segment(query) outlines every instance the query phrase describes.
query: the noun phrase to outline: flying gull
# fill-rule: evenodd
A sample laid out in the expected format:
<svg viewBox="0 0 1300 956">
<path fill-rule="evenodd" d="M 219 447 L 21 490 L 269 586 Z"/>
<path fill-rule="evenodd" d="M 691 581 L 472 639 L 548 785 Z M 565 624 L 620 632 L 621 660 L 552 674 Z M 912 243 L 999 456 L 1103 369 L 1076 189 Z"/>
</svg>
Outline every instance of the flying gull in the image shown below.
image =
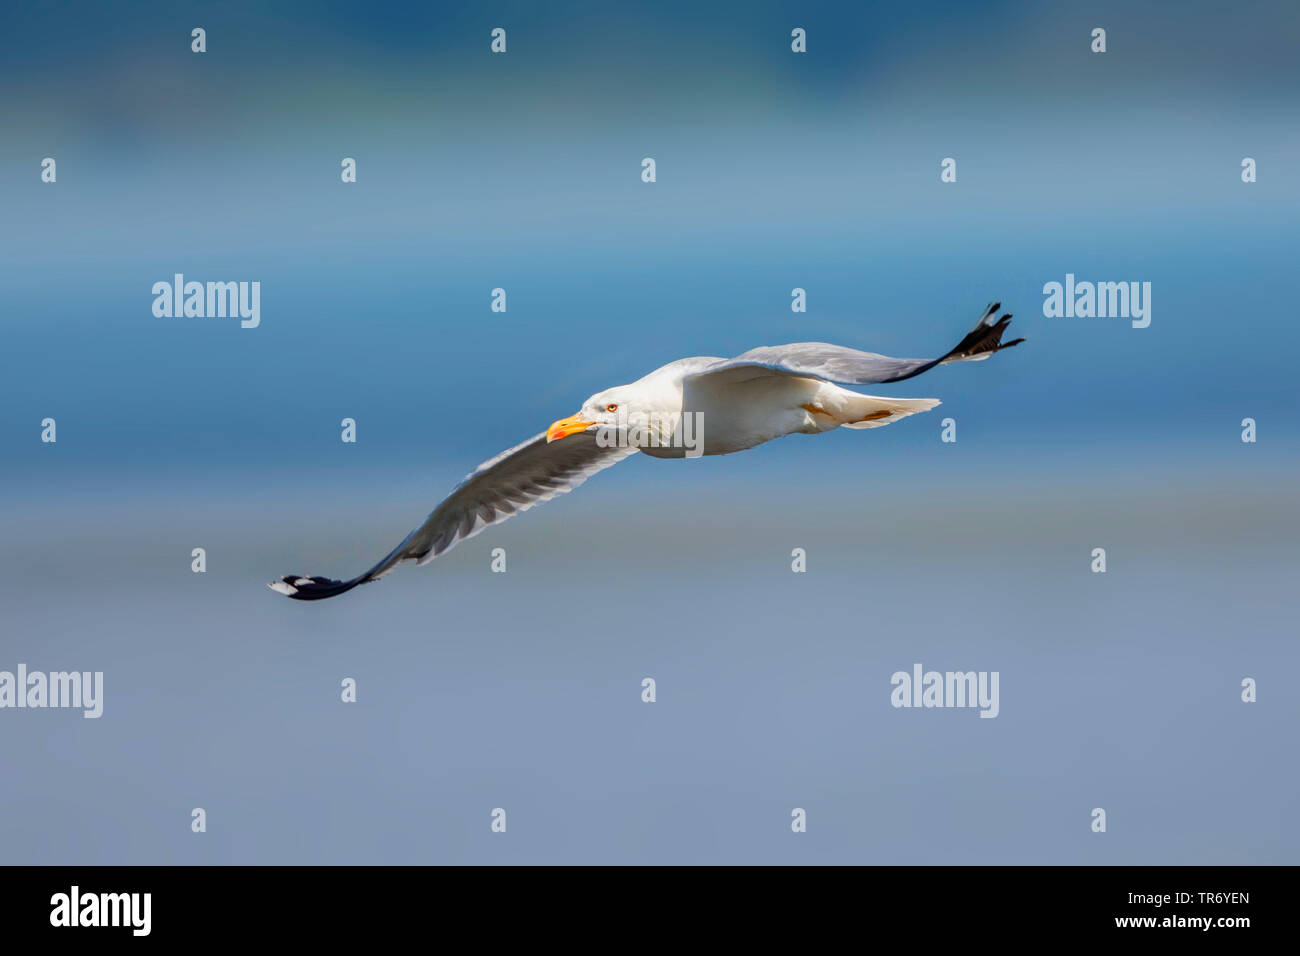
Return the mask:
<svg viewBox="0 0 1300 956">
<path fill-rule="evenodd" d="M 425 565 L 461 542 L 494 524 L 577 487 L 589 477 L 638 451 L 659 459 L 728 454 L 794 433 L 817 434 L 838 428 L 863 429 L 883 426 L 941 404 L 937 399 L 899 399 L 867 395 L 838 386 L 896 383 L 946 363 L 981 360 L 1024 339 L 1000 342 L 1011 314 L 995 318 L 1001 303 L 993 303 L 956 347 L 937 359 L 900 359 L 824 343 L 799 343 L 753 349 L 735 358 L 693 357 L 673 361 L 630 384 L 607 389 L 590 396 L 576 415 L 558 420 L 545 431 L 479 465 L 396 548 L 366 572 L 348 580 L 288 574 L 268 587 L 299 601 L 329 598 L 385 576 L 406 560 Z"/>
</svg>

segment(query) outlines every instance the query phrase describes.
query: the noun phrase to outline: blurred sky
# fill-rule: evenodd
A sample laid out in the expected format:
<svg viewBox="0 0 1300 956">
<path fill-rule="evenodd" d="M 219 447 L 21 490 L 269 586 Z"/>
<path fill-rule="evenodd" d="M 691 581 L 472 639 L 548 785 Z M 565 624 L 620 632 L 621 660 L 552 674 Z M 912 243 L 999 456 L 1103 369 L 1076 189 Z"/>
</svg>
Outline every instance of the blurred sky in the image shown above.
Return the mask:
<svg viewBox="0 0 1300 956">
<path fill-rule="evenodd" d="M 1298 858 L 1295 671 L 1296 250 L 1300 19 L 1291 3 L 663 3 L 323 4 L 10 3 L 0 14 L 0 281 L 6 309 L 0 364 L 4 599 L 0 668 L 104 670 L 106 715 L 0 711 L 0 860 L 15 862 L 1293 862 Z M 262 584 L 288 571 L 350 576 L 387 551 L 475 464 L 574 411 L 586 396 L 688 354 L 732 355 L 758 345 L 817 339 L 906 357 L 942 354 L 993 299 L 1001 299 L 1026 344 L 984 363 L 941 369 L 880 393 L 942 398 L 940 409 L 884 429 L 789 439 L 740 455 L 687 463 L 633 459 L 568 497 L 481 536 L 431 566 L 313 607 L 279 599 Z M 937 669 L 1001 670 L 1002 716 L 890 709 L 888 675 L 917 661 Z M 153 316 L 153 282 L 185 278 L 261 282 L 261 324 Z M 1044 318 L 1042 286 L 1065 278 L 1152 283 L 1153 321 Z M 1260 703 L 1239 703 L 1241 677 L 1261 679 Z M 511 813 L 506 838 L 487 832 L 494 806 Z M 338 703 L 341 677 L 359 679 L 359 703 Z M 1091 548 L 1110 551 L 1106 576 L 1087 572 Z M 192 806 L 209 809 L 209 833 L 188 832 Z M 788 832 L 792 806 L 809 809 L 809 833 Z M 1105 836 L 1087 831 L 1093 806 L 1112 814 Z M 190 573 L 190 548 L 208 548 L 209 573 Z M 790 574 L 791 548 L 809 550 L 809 573 Z M 509 573 L 487 572 L 495 546 L 508 548 Z M 659 680 L 659 702 L 640 703 L 641 677 Z M 508 54 L 488 52 L 495 26 L 508 29 Z M 340 183 L 341 158 L 357 158 L 358 183 Z M 808 30 L 808 54 L 789 52 L 793 27 Z M 341 418 L 358 421 L 357 444 L 339 442 Z M 946 416 L 958 420 L 958 444 L 938 442 Z M 58 420 L 58 444 L 39 442 L 44 417 Z M 939 160 L 952 156 L 959 181 L 940 184 Z M 190 53 L 192 27 L 207 29 L 207 53 Z M 1243 417 L 1257 419 L 1258 443 L 1239 441 Z M 808 313 L 790 312 L 793 287 L 807 289 Z M 58 183 L 39 181 L 45 156 L 58 160 Z M 1108 53 L 1088 50 L 1096 26 L 1108 30 Z M 1258 161 L 1258 183 L 1240 182 L 1244 156 Z M 508 313 L 488 310 L 496 286 L 508 290 Z M 658 182 L 640 182 L 644 156 L 656 158 Z"/>
</svg>

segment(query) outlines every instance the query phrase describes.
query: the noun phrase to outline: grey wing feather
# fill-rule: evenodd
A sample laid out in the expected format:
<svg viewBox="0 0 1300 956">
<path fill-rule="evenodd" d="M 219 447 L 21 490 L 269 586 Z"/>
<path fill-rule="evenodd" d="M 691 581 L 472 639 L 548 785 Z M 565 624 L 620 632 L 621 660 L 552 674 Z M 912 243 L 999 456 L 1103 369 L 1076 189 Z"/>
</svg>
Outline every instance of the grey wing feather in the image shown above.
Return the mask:
<svg viewBox="0 0 1300 956">
<path fill-rule="evenodd" d="M 721 376 L 733 382 L 774 374 L 790 374 L 813 377 L 840 384 L 863 385 L 902 381 L 944 363 L 987 359 L 994 352 L 1019 344 L 1023 339 L 1002 343 L 1001 338 L 1011 318 L 1010 314 L 994 319 L 1001 303 L 992 303 L 974 327 L 955 348 L 936 359 L 909 359 L 892 357 L 819 342 L 800 343 L 756 348 L 732 359 L 719 361 L 703 368 L 690 377 Z"/>
<path fill-rule="evenodd" d="M 589 476 L 614 464 L 636 451 L 636 447 L 601 447 L 592 433 L 578 433 L 548 444 L 544 432 L 488 460 L 471 472 L 426 519 L 380 562 L 360 576 L 344 581 L 325 578 L 287 575 L 270 587 L 298 600 L 315 600 L 334 596 L 390 573 L 400 562 L 414 560 L 423 565 L 486 528 L 581 485 Z"/>
</svg>

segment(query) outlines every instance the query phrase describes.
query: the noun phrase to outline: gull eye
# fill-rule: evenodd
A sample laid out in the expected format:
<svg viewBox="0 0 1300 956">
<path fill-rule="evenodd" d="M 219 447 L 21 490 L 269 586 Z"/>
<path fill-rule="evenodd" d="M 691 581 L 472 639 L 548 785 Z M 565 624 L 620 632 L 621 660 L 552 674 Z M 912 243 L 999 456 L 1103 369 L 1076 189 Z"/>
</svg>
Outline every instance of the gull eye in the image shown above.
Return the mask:
<svg viewBox="0 0 1300 956">
<path fill-rule="evenodd" d="M 615 412 L 619 409 L 617 403 L 611 403 L 606 406 L 606 412 Z"/>
</svg>

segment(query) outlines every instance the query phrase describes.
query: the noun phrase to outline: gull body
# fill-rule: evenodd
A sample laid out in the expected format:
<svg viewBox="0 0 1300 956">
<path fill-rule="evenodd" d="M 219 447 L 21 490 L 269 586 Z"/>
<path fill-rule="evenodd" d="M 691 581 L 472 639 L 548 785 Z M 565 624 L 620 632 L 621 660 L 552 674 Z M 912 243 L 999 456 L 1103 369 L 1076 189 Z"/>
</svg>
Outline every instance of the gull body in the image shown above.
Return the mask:
<svg viewBox="0 0 1300 956">
<path fill-rule="evenodd" d="M 940 404 L 938 399 L 898 399 L 862 394 L 814 377 L 775 373 L 763 367 L 738 368 L 730 374 L 702 374 L 728 360 L 715 357 L 693 357 L 674 361 L 627 385 L 614 387 L 593 395 L 574 418 L 574 426 L 584 422 L 583 431 L 595 425 L 651 457 L 666 458 L 730 454 L 794 433 L 815 434 L 841 427 L 858 428 L 878 427 Z M 697 444 L 688 447 L 677 432 L 677 423 L 688 417 L 698 423 Z"/>
<path fill-rule="evenodd" d="M 691 357 L 669 363 L 629 384 L 609 388 L 590 396 L 575 415 L 558 420 L 545 431 L 481 464 L 401 543 L 369 570 L 347 581 L 314 576 L 286 575 L 268 587 L 300 601 L 328 598 L 382 577 L 404 562 L 428 563 L 456 544 L 509 517 L 577 487 L 591 475 L 639 451 L 657 459 L 730 454 L 791 434 L 815 434 L 839 428 L 864 429 L 880 427 L 941 404 L 937 398 L 893 398 L 864 394 L 842 386 L 904 381 L 941 364 L 981 360 L 1024 340 L 1000 341 L 1011 315 L 995 318 L 1000 305 L 994 302 L 957 346 L 936 359 L 901 359 L 818 342 L 756 348 L 735 358 Z"/>
</svg>

